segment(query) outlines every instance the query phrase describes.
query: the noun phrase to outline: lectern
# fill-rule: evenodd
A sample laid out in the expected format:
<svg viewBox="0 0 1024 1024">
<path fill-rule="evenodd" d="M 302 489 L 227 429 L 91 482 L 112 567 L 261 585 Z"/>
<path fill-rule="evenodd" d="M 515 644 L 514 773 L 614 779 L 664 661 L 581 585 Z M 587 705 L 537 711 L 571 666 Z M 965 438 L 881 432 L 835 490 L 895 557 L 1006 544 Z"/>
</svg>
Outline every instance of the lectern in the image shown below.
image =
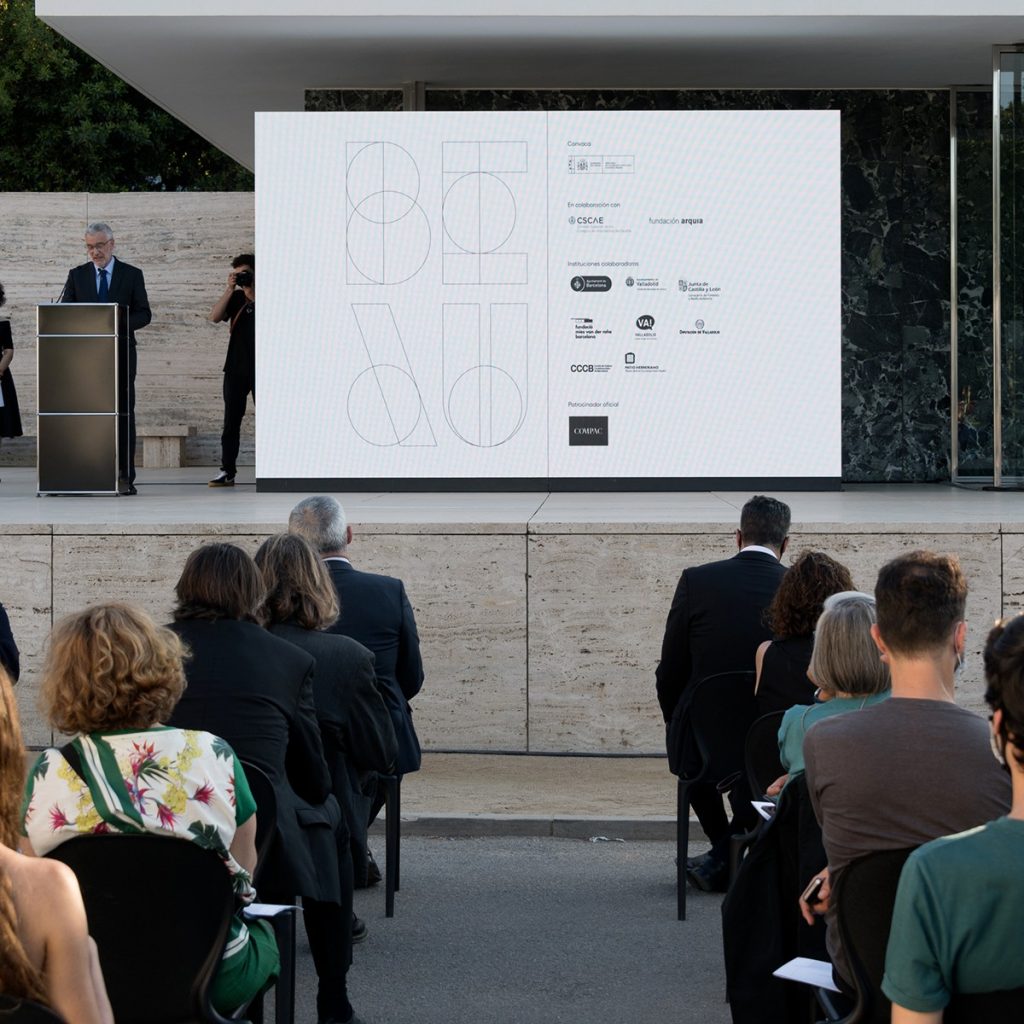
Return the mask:
<svg viewBox="0 0 1024 1024">
<path fill-rule="evenodd" d="M 127 436 L 128 398 L 128 308 L 115 304 L 74 303 L 37 306 L 37 494 L 118 494 L 119 447 Z"/>
</svg>

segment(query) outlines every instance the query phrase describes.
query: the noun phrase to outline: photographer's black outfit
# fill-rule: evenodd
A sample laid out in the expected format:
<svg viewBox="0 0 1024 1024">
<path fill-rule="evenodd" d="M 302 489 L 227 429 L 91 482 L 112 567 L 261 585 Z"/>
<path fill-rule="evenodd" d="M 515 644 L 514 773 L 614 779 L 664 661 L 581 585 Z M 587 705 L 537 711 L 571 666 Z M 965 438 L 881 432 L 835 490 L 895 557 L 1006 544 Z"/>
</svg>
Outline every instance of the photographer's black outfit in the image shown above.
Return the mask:
<svg viewBox="0 0 1024 1024">
<path fill-rule="evenodd" d="M 222 321 L 231 323 L 229 345 L 223 371 L 224 423 L 222 437 L 222 451 L 221 470 L 229 481 L 234 481 L 240 441 L 240 426 L 246 410 L 247 396 L 251 391 L 255 403 L 255 319 L 254 302 L 250 302 L 242 290 L 236 290 L 229 299 Z"/>
</svg>

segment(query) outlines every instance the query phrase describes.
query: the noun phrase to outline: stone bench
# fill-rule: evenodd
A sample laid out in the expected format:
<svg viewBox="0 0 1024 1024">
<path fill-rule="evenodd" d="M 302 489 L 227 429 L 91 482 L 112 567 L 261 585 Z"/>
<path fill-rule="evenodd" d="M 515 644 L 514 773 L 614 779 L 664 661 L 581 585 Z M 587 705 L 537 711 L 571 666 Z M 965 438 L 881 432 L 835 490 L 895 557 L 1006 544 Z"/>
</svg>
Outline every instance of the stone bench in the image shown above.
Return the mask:
<svg viewBox="0 0 1024 1024">
<path fill-rule="evenodd" d="M 137 427 L 137 435 L 142 439 L 143 449 L 142 465 L 146 468 L 176 468 L 181 466 L 183 461 L 186 437 L 196 436 L 196 427 L 179 424 L 157 424 Z"/>
</svg>

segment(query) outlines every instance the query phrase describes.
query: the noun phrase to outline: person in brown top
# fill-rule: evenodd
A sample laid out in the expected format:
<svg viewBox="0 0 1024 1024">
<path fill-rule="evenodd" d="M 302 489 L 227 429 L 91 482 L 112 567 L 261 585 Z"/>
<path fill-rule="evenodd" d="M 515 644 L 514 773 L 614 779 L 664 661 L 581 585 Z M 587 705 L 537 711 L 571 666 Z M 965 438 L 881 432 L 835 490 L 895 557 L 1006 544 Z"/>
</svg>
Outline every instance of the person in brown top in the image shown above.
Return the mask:
<svg viewBox="0 0 1024 1024">
<path fill-rule="evenodd" d="M 821 826 L 828 865 L 819 875 L 824 879 L 816 905 L 801 900 L 802 915 L 811 923 L 815 914 L 826 914 L 828 949 L 840 981 L 850 981 L 829 896 L 831 887 L 850 861 L 872 852 L 910 847 L 982 824 L 1008 812 L 1011 796 L 1008 777 L 991 756 L 987 721 L 954 703 L 954 679 L 963 662 L 967 584 L 956 557 L 916 550 L 891 561 L 881 568 L 876 585 L 877 623 L 870 628 L 882 659 L 890 664 L 893 698 L 851 714 L 824 720 L 810 728 L 803 744 L 810 797 Z"/>
</svg>

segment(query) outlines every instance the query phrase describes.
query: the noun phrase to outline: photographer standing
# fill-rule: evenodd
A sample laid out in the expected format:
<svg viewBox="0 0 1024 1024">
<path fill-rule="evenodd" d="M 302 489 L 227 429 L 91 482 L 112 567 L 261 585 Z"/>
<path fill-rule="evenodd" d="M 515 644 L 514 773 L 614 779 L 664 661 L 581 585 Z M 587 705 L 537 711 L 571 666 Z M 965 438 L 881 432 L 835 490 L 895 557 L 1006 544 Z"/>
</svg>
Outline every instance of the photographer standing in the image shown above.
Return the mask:
<svg viewBox="0 0 1024 1024">
<path fill-rule="evenodd" d="M 224 423 L 222 437 L 221 472 L 208 483 L 210 487 L 234 487 L 240 438 L 240 425 L 246 410 L 247 395 L 251 392 L 255 403 L 255 343 L 254 254 L 244 253 L 234 258 L 225 291 L 207 316 L 210 322 L 230 322 L 229 344 L 223 371 Z"/>
</svg>

